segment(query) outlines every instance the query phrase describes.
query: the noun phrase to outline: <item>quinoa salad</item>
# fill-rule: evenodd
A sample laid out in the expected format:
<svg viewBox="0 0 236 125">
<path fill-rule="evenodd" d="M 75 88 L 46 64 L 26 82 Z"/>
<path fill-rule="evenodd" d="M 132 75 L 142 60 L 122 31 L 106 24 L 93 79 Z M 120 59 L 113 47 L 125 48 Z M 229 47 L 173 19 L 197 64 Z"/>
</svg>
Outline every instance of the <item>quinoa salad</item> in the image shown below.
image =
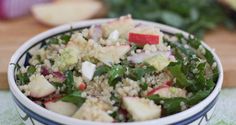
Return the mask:
<svg viewBox="0 0 236 125">
<path fill-rule="evenodd" d="M 219 74 L 216 63 L 213 56 L 210 51 L 203 46 L 200 40 L 191 36 L 185 37 L 181 34 L 169 34 L 162 32 L 159 28 L 154 26 L 135 23 L 133 19 L 128 15 L 103 24 L 97 25 L 77 30 L 73 30 L 54 36 L 43 41 L 43 46 L 39 49 L 30 52 L 31 56 L 28 66 L 22 66 L 16 64 L 16 81 L 21 91 L 31 100 L 37 104 L 53 112 L 78 119 L 103 122 L 131 122 L 157 119 L 180 112 L 192 107 L 208 96 L 214 88 Z"/>
</svg>

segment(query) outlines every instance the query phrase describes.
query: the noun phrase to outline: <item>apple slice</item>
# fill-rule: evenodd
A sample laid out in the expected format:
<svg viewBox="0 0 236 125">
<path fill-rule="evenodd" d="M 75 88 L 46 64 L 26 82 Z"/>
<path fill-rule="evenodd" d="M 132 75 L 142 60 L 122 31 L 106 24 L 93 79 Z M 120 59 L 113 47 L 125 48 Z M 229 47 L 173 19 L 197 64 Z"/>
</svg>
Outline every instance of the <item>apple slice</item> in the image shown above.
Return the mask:
<svg viewBox="0 0 236 125">
<path fill-rule="evenodd" d="M 73 115 L 76 111 L 78 109 L 77 106 L 72 103 L 60 101 L 61 100 L 55 102 L 51 101 L 44 103 L 44 104 L 46 108 L 47 109 L 54 112 L 64 115 L 69 116 Z"/>
<path fill-rule="evenodd" d="M 42 75 L 35 75 L 30 78 L 30 83 L 28 85 L 30 92 L 30 96 L 35 98 L 39 98 L 44 97 L 56 91 L 56 88 L 48 82 L 46 78 Z"/>
<path fill-rule="evenodd" d="M 171 87 L 167 85 L 162 85 L 160 86 L 159 86 L 153 89 L 149 92 L 148 92 L 147 96 L 149 96 L 157 94 L 161 97 L 169 98 L 176 97 L 186 97 L 187 91 L 183 89 L 174 87 Z"/>
<path fill-rule="evenodd" d="M 32 12 L 34 16 L 38 21 L 51 26 L 60 25 L 62 24 L 74 22 L 91 18 L 96 16 L 98 13 L 104 9 L 102 2 L 93 0 L 79 1 L 71 0 L 73 1 L 67 0 L 65 1 L 60 1 L 51 3 L 41 4 L 34 5 L 32 8 Z"/>
<path fill-rule="evenodd" d="M 130 46 L 128 45 L 122 45 L 120 46 L 108 46 L 101 48 L 101 49 L 96 57 L 97 57 L 97 59 L 106 64 L 110 66 L 111 64 L 118 63 L 120 62 L 120 58 L 121 58 L 130 50 Z"/>
<path fill-rule="evenodd" d="M 142 46 L 146 44 L 158 44 L 159 42 L 159 37 L 161 36 L 157 35 L 142 34 L 134 33 L 129 33 L 128 41 L 131 42 L 132 42 L 138 45 Z"/>
<path fill-rule="evenodd" d="M 143 45 L 148 44 L 160 44 L 158 43 L 162 42 L 163 33 L 158 28 L 151 26 L 139 26 L 134 28 L 129 32 L 129 36 L 128 41 L 131 42 L 135 43 L 135 44 L 143 46 Z"/>
<path fill-rule="evenodd" d="M 147 93 L 147 96 L 151 96 L 152 95 L 157 94 L 157 92 L 161 89 L 165 88 L 169 88 L 171 86 L 164 85 L 160 85 L 162 86 L 159 86 L 153 89 Z"/>
<path fill-rule="evenodd" d="M 167 67 L 171 61 L 170 60 L 167 55 L 168 54 L 162 53 L 160 53 L 156 55 L 145 60 L 144 61 L 154 67 L 156 67 L 154 68 L 158 71 L 160 71 Z"/>
<path fill-rule="evenodd" d="M 153 101 L 144 98 L 132 97 L 123 97 L 123 102 L 124 106 L 127 110 L 132 116 L 135 121 L 140 121 L 149 120 L 153 119 L 160 118 L 161 114 L 161 106 L 156 105 Z"/>
</svg>

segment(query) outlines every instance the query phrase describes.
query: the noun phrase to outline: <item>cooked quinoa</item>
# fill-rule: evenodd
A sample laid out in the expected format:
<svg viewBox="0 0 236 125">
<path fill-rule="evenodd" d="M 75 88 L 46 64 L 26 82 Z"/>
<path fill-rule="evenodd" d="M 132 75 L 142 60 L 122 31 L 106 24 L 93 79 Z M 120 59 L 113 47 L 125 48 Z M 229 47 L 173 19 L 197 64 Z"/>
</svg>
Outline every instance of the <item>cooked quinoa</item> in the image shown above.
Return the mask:
<svg viewBox="0 0 236 125">
<path fill-rule="evenodd" d="M 191 36 L 187 38 L 180 34 L 176 34 L 172 35 L 161 32 L 159 28 L 154 26 L 140 24 L 136 25 L 131 16 L 125 16 L 116 20 L 99 25 L 94 25 L 90 27 L 83 29 L 58 35 L 43 41 L 45 44 L 39 49 L 30 53 L 32 56 L 29 61 L 29 65 L 25 67 L 17 64 L 17 70 L 16 77 L 19 88 L 26 96 L 37 104 L 47 109 L 57 113 L 79 119 L 104 122 L 129 122 L 156 119 L 177 113 L 186 110 L 199 102 L 209 95 L 213 89 L 218 78 L 218 72 L 217 65 L 212 54 L 203 46 L 199 40 Z"/>
</svg>

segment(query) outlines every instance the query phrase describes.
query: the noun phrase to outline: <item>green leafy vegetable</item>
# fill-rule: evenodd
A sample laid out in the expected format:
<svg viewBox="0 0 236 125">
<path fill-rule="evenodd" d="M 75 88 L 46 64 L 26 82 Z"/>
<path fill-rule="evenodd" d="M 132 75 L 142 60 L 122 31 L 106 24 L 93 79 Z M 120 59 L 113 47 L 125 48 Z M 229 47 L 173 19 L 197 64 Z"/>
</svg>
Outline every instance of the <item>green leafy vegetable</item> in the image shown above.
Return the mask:
<svg viewBox="0 0 236 125">
<path fill-rule="evenodd" d="M 102 66 L 97 67 L 95 72 L 94 75 L 94 76 L 98 76 L 102 75 L 106 73 L 110 70 L 110 67 L 106 65 L 102 65 Z"/>
<path fill-rule="evenodd" d="M 71 93 L 72 94 L 67 95 L 61 99 L 62 101 L 69 102 L 74 104 L 78 107 L 79 107 L 84 103 L 86 99 L 82 97 L 81 96 L 81 92 L 79 91 L 75 91 Z"/>
<path fill-rule="evenodd" d="M 161 97 L 157 94 L 149 96 L 147 98 L 154 101 L 155 103 L 159 105 L 161 104 L 164 110 L 164 115 L 169 115 L 182 111 L 182 106 L 186 104 L 187 103 L 187 99 L 185 98 L 180 97 L 166 98 Z"/>
<path fill-rule="evenodd" d="M 183 67 L 179 64 L 177 64 L 173 66 L 169 66 L 168 68 L 172 74 L 176 79 L 176 85 L 179 87 L 183 88 L 188 87 L 191 83 L 193 81 L 188 80 L 185 74 L 183 73 L 181 68 Z"/>
<path fill-rule="evenodd" d="M 59 44 L 59 40 L 56 38 L 50 38 L 48 41 L 49 46 L 51 44 Z"/>
<path fill-rule="evenodd" d="M 143 91 L 147 90 L 148 86 L 149 85 L 145 82 L 144 82 L 140 84 L 140 86 Z"/>
<path fill-rule="evenodd" d="M 16 76 L 21 86 L 22 85 L 27 84 L 30 80 L 29 81 L 29 77 L 35 73 L 36 71 L 36 67 L 32 65 L 30 65 L 27 69 L 26 73 L 22 73 L 19 69 L 19 64 L 18 66 L 16 65 L 18 68 L 16 69 L 20 72 L 17 74 L 16 75 Z"/>
<path fill-rule="evenodd" d="M 16 75 L 16 76 L 19 81 L 19 84 L 22 85 L 27 84 L 29 82 L 29 78 L 27 74 L 28 73 L 21 73 L 21 72 Z"/>
<path fill-rule="evenodd" d="M 65 82 L 66 88 L 65 87 L 66 93 L 70 93 L 74 91 L 74 80 L 72 71 L 66 71 L 65 74 L 66 78 Z"/>
<path fill-rule="evenodd" d="M 145 74 L 148 74 L 156 71 L 156 69 L 152 66 L 147 65 L 144 67 L 138 67 L 131 69 L 133 68 L 129 69 L 130 74 L 129 72 L 129 77 L 134 80 L 136 81 L 141 79 Z"/>
<path fill-rule="evenodd" d="M 28 76 L 30 76 L 36 72 L 36 67 L 31 65 L 31 66 L 28 67 L 27 72 Z"/>
<path fill-rule="evenodd" d="M 108 82 L 110 86 L 115 86 L 119 79 L 122 78 L 122 75 L 123 77 L 126 71 L 126 68 L 120 65 L 114 65 L 108 73 Z"/>
<path fill-rule="evenodd" d="M 157 94 L 153 94 L 153 95 L 147 97 L 148 99 L 153 100 L 156 104 L 160 104 L 160 101 L 164 99 L 162 98 Z"/>
<path fill-rule="evenodd" d="M 169 70 L 171 71 L 172 75 L 176 77 L 177 81 L 177 86 L 181 87 L 185 85 L 179 85 L 179 83 L 186 83 L 187 80 L 189 84 L 190 85 L 185 86 L 187 90 L 192 92 L 196 92 L 200 90 L 208 90 L 213 88 L 218 77 L 219 73 L 217 68 L 212 69 L 210 66 L 212 66 L 215 61 L 214 57 L 210 51 L 203 47 L 200 40 L 194 37 L 190 36 L 186 38 L 181 34 L 176 34 L 176 36 L 178 40 L 178 42 L 172 42 L 167 40 L 163 40 L 166 42 L 170 45 L 171 45 L 174 52 L 173 54 L 175 55 L 178 61 L 178 63 L 173 64 L 173 63 L 168 66 L 170 67 Z M 196 53 L 200 46 L 201 47 L 206 51 L 202 53 L 193 54 L 191 53 Z M 206 75 L 206 71 L 208 72 L 212 72 L 213 76 Z M 190 46 L 190 48 L 184 48 L 184 46 L 188 43 Z M 178 82 L 181 81 L 183 82 Z"/>
<path fill-rule="evenodd" d="M 182 105 L 186 105 L 184 104 L 188 101 L 184 98 L 180 97 L 176 97 L 172 98 L 164 99 L 163 108 L 165 112 L 166 115 L 168 115 L 176 113 L 182 111 Z"/>
<path fill-rule="evenodd" d="M 63 39 L 63 44 L 67 44 L 69 41 L 71 37 L 71 35 L 67 35 L 65 34 L 60 37 L 61 39 L 62 41 Z"/>
<path fill-rule="evenodd" d="M 108 4 L 109 8 L 109 12 L 108 17 L 118 17 L 122 15 L 128 14 L 132 14 L 134 18 L 147 20 L 159 22 L 167 24 L 176 27 L 180 28 L 199 36 L 202 36 L 206 30 L 214 28 L 219 24 L 232 24 L 232 20 L 222 8 L 217 4 L 215 0 L 184 0 L 186 1 L 180 0 L 125 0 L 106 0 Z M 235 25 L 227 25 L 232 29 Z"/>
<path fill-rule="evenodd" d="M 205 98 L 209 95 L 211 91 L 207 90 L 201 90 L 199 91 L 189 98 L 187 103 L 189 104 L 187 105 L 191 105 L 191 106 L 196 104 Z"/>
</svg>

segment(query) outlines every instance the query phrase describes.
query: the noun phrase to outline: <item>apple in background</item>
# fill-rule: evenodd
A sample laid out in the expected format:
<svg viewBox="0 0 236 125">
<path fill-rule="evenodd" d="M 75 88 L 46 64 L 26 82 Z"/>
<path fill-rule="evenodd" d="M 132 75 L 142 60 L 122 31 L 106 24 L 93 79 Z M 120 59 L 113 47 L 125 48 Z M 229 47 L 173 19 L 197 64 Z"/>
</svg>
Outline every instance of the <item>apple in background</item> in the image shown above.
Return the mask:
<svg viewBox="0 0 236 125">
<path fill-rule="evenodd" d="M 235 11 L 236 11 L 236 1 L 234 0 L 218 0 L 220 3 L 226 6 Z"/>
<path fill-rule="evenodd" d="M 100 17 L 105 15 L 105 8 L 102 2 L 101 1 L 93 0 L 58 0 L 56 1 L 51 3 L 41 4 L 34 5 L 31 9 L 33 15 L 38 21 L 42 23 L 50 26 L 54 26 L 63 24 L 70 23 L 82 20 L 84 20 L 92 18 Z"/>
<path fill-rule="evenodd" d="M 226 11 L 231 17 L 235 22 L 236 20 L 236 0 L 218 0 L 219 3 L 222 4 L 222 5 Z"/>
</svg>

